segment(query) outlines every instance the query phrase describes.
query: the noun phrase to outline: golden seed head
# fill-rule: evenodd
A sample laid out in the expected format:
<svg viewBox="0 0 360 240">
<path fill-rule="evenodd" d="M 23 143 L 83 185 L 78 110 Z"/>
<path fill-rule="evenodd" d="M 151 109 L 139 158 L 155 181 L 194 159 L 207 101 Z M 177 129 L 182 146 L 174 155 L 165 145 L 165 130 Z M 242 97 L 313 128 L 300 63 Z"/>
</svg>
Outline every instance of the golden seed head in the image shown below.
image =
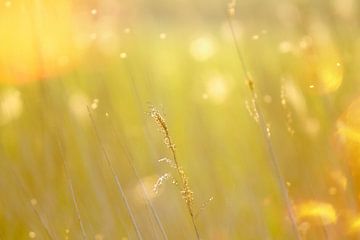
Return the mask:
<svg viewBox="0 0 360 240">
<path fill-rule="evenodd" d="M 149 115 L 153 118 L 155 122 L 158 126 L 160 131 L 164 134 L 164 143 L 168 148 L 175 149 L 175 144 L 173 144 L 171 139 L 169 133 L 168 127 L 164 117 L 161 114 L 155 107 L 151 106 L 150 109 Z"/>
</svg>

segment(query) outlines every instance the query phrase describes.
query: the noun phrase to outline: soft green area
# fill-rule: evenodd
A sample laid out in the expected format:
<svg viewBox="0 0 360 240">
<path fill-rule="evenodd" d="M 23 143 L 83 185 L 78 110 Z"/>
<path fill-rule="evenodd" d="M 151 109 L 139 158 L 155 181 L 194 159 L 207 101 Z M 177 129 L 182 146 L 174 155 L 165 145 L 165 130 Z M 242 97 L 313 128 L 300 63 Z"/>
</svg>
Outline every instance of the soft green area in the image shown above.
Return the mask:
<svg viewBox="0 0 360 240">
<path fill-rule="evenodd" d="M 306 239 L 355 239 L 356 235 L 347 231 L 357 213 L 359 188 L 358 163 L 359 155 L 360 114 L 346 113 L 348 106 L 359 96 L 360 86 L 358 71 L 359 47 L 358 15 L 359 5 L 356 1 L 346 0 L 343 4 L 354 3 L 350 10 L 342 9 L 341 1 L 280 1 L 238 1 L 233 21 L 235 33 L 249 72 L 254 82 L 260 113 L 254 112 L 251 93 L 245 79 L 226 16 L 227 1 L 140 1 L 123 3 L 129 15 L 115 17 L 116 47 L 108 53 L 98 39 L 88 46 L 77 62 L 65 71 L 48 78 L 23 84 L 3 83 L 0 89 L 0 123 L 0 239 L 29 239 L 29 232 L 36 232 L 36 239 L 50 239 L 47 228 L 54 239 L 81 239 L 81 232 L 72 194 L 69 188 L 72 184 L 85 231 L 89 239 L 137 239 L 134 229 L 108 163 L 110 161 L 119 179 L 144 239 L 162 239 L 141 187 L 142 182 L 169 239 L 196 239 L 192 224 L 178 187 L 167 179 L 156 196 L 152 189 L 158 178 L 165 173 L 177 174 L 169 165 L 157 160 L 172 157 L 160 130 L 148 113 L 153 105 L 165 116 L 172 139 L 176 146 L 178 161 L 187 175 L 194 194 L 194 210 L 200 209 L 203 202 L 214 197 L 195 220 L 202 239 L 295 239 L 287 213 L 280 185 L 285 184 L 293 206 L 311 201 L 333 204 L 337 219 L 328 225 L 326 215 L 298 217 L 299 232 Z M 280 183 L 276 178 L 263 131 L 250 114 L 263 114 L 270 133 L 271 149 L 275 154 L 284 182 Z M 338 131 L 340 120 L 351 129 L 345 133 Z M 330 90 L 331 81 L 339 81 L 339 85 Z M 342 178 L 346 179 L 346 188 L 341 183 Z M 310 228 L 304 230 L 304 224 L 309 224 Z M 130 33 L 123 32 L 129 26 Z M 94 121 L 91 121 L 87 106 Z"/>
</svg>

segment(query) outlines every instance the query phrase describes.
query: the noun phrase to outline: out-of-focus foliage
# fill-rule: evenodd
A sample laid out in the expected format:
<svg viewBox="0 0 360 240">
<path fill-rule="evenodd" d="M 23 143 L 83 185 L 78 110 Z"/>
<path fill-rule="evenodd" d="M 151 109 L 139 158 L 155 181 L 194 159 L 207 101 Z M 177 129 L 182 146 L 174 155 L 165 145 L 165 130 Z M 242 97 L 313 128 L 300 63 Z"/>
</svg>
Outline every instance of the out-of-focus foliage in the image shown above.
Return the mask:
<svg viewBox="0 0 360 240">
<path fill-rule="evenodd" d="M 4 0 L 0 5 L 0 239 L 82 239 L 86 235 L 88 239 L 137 239 L 134 223 L 144 239 L 162 239 L 163 234 L 159 222 L 169 239 L 197 239 L 184 199 L 190 202 L 201 239 L 295 239 L 283 195 L 288 192 L 290 206 L 296 218 L 296 228 L 303 239 L 357 239 L 360 229 L 359 195 L 360 191 L 360 80 L 358 63 L 360 59 L 359 22 L 360 4 L 355 0 L 246 0 L 234 2 L 197 0 L 191 1 L 138 0 L 134 1 Z M 148 114 L 154 106 L 164 116 L 181 169 L 180 178 L 189 182 L 188 188 L 179 188 L 183 182 L 176 179 L 171 144 Z M 243 55 L 248 71 L 255 86 L 257 109 L 235 47 L 235 40 Z M 267 136 L 281 173 L 280 183 L 272 165 Z M 265 129 L 260 129 L 258 109 L 264 117 Z M 234 16 L 228 17 L 228 6 L 233 7 Z M 235 39 L 230 31 L 229 20 L 233 27 Z M 123 191 L 119 193 L 119 182 Z"/>
</svg>

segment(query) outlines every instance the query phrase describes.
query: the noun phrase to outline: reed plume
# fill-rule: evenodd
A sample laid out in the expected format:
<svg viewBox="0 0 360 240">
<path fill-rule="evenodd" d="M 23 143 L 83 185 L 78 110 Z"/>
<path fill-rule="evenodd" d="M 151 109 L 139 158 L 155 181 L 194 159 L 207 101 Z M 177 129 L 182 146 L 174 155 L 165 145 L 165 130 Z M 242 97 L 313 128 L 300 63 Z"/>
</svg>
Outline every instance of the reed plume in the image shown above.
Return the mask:
<svg viewBox="0 0 360 240">
<path fill-rule="evenodd" d="M 194 230 L 196 234 L 197 239 L 200 239 L 198 228 L 195 221 L 196 216 L 193 205 L 194 201 L 193 192 L 190 187 L 189 180 L 184 170 L 179 164 L 176 153 L 176 148 L 170 136 L 169 130 L 165 119 L 159 111 L 154 106 L 150 106 L 150 110 L 149 115 L 153 118 L 155 122 L 158 126 L 160 131 L 163 133 L 164 139 L 164 143 L 171 152 L 173 164 L 171 164 L 176 170 L 177 174 L 180 179 L 181 185 L 180 184 L 181 189 L 180 191 L 183 198 L 186 204 L 187 209 L 191 219 Z"/>
</svg>

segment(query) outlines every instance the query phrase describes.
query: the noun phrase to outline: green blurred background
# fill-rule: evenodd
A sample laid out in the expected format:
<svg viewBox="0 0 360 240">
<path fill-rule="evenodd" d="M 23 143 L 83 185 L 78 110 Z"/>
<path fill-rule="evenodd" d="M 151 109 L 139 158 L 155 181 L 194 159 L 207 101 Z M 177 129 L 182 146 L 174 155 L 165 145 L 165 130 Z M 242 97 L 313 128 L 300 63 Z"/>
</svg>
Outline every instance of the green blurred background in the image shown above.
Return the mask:
<svg viewBox="0 0 360 240">
<path fill-rule="evenodd" d="M 82 239 L 79 215 L 88 239 L 138 239 L 108 163 L 109 158 L 120 181 L 141 233 L 143 239 L 163 239 L 148 204 L 152 204 L 169 239 L 196 239 L 180 190 L 169 179 L 154 194 L 153 187 L 159 177 L 173 170 L 166 164 L 157 160 L 172 157 L 163 142 L 163 136 L 148 113 L 151 106 L 156 106 L 166 119 L 171 136 L 175 144 L 179 162 L 185 170 L 195 197 L 194 209 L 202 209 L 201 205 L 212 199 L 196 218 L 201 239 L 295 239 L 279 186 L 272 169 L 265 137 L 269 135 L 296 217 L 297 227 L 303 239 L 357 239 L 360 228 L 359 202 L 360 166 L 360 85 L 358 69 L 360 55 L 359 22 L 360 3 L 354 0 L 244 0 L 235 2 L 235 16 L 228 17 L 228 1 L 105 0 L 101 1 L 37 0 L 4 0 L 0 5 L 0 239 Z M 240 47 L 249 72 L 254 82 L 261 113 L 265 116 L 266 132 L 264 136 L 256 120 L 253 102 L 235 47 L 235 41 Z M 229 20 L 233 26 L 235 38 L 231 34 Z M 74 196 L 78 207 L 76 211 Z"/>
</svg>

